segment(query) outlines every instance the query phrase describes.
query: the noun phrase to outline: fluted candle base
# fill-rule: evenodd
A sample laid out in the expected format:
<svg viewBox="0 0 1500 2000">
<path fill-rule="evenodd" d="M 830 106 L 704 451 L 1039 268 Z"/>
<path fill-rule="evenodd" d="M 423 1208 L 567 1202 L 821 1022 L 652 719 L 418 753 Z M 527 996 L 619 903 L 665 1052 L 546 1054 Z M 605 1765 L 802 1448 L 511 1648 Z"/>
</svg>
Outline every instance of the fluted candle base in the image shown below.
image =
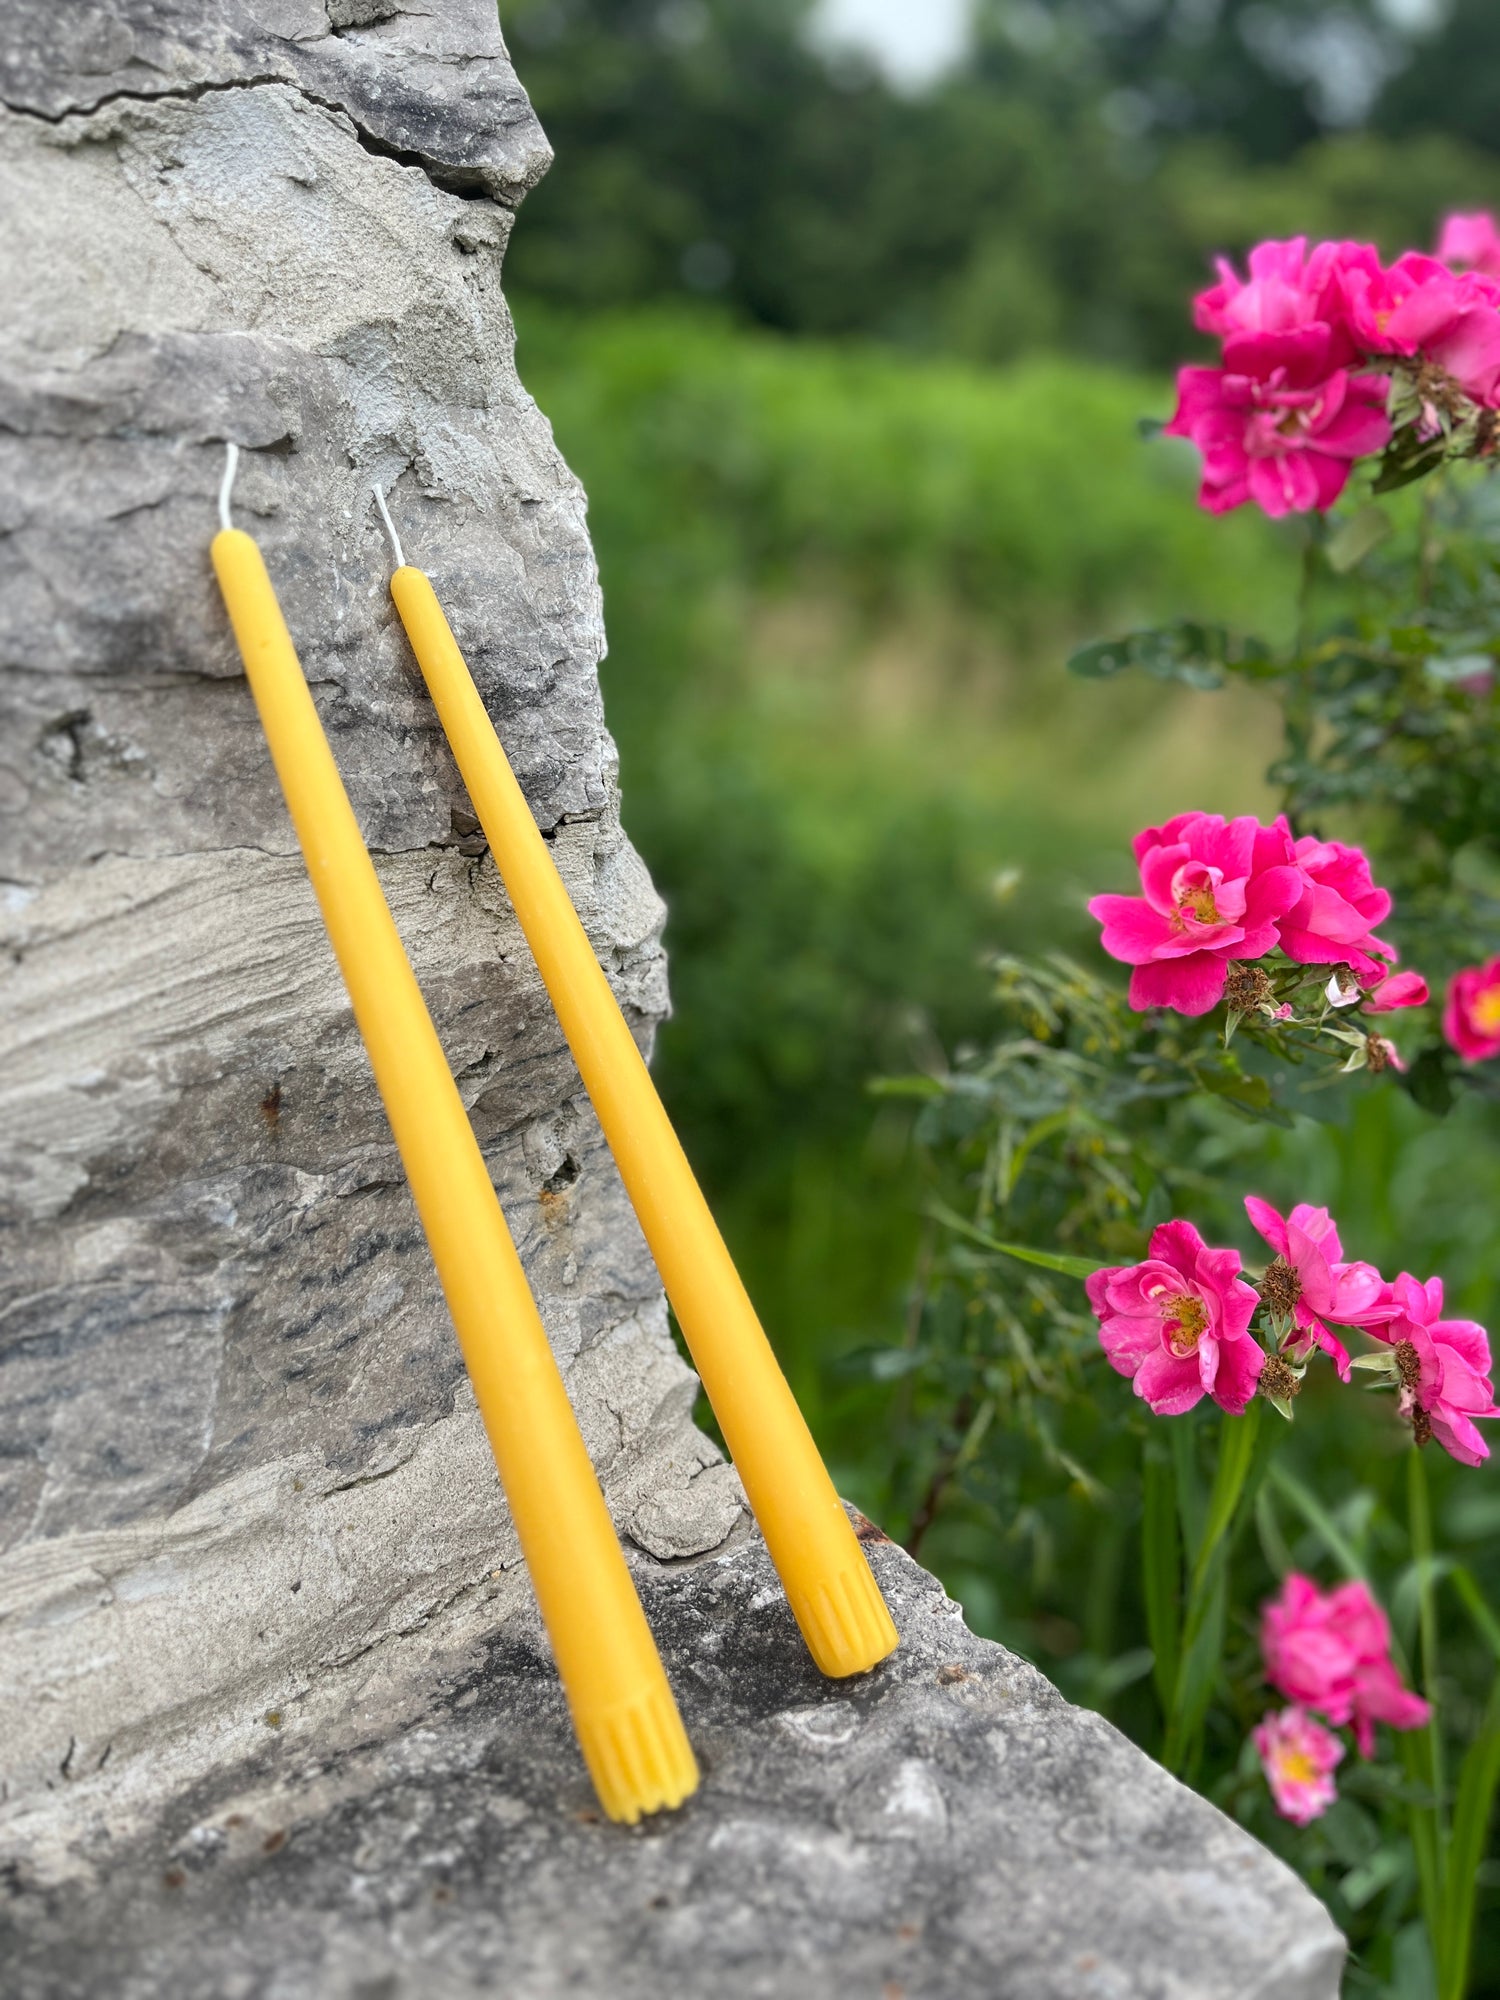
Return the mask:
<svg viewBox="0 0 1500 2000">
<path fill-rule="evenodd" d="M 788 1586 L 788 1601 L 819 1671 L 832 1678 L 843 1678 L 870 1670 L 897 1647 L 899 1636 L 876 1580 L 861 1553 L 853 1564 L 803 1590 Z"/>
<path fill-rule="evenodd" d="M 598 1796 L 609 1818 L 631 1825 L 645 1814 L 678 1806 L 698 1787 L 698 1765 L 673 1699 L 664 1687 L 650 1689 L 637 1699 L 606 1710 L 584 1713 L 573 1710 L 575 1732 Z"/>
</svg>

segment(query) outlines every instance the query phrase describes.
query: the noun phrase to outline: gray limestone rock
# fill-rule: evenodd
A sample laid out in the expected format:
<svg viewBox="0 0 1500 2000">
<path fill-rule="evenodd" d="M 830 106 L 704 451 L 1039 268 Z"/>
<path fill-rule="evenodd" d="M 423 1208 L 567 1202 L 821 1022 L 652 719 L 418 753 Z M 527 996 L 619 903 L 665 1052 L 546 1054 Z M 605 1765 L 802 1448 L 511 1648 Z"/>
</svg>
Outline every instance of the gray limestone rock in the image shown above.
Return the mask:
<svg viewBox="0 0 1500 2000">
<path fill-rule="evenodd" d="M 547 169 L 552 154 L 506 56 L 490 0 L 438 0 L 422 7 L 405 0 L 173 0 L 10 0 L 0 63 L 0 104 L 56 122 L 120 99 L 186 98 L 280 82 L 293 86 L 304 100 L 340 115 L 367 151 L 417 165 L 438 185 L 461 192 L 480 191 L 513 206 Z"/>
<path fill-rule="evenodd" d="M 392 615 L 371 481 L 387 486 L 412 559 L 431 572 L 592 937 L 644 1044 L 667 1007 L 659 899 L 625 838 L 596 675 L 604 634 L 581 493 L 518 378 L 499 270 L 516 203 L 550 157 L 485 0 L 8 0 L 0 26 L 0 1256 L 0 1964 L 6 1996 L 342 1996 L 646 1994 L 1329 1996 L 1342 1947 L 1310 1896 L 1268 1855 L 1007 1654 L 969 1636 L 937 1586 L 887 1546 L 875 1552 L 906 1636 L 896 1659 L 853 1686 L 821 1683 L 807 1660 L 728 1467 L 690 1422 L 695 1383 L 674 1349 L 656 1276 Z M 235 508 L 262 545 L 381 877 L 461 1085 L 705 1765 L 705 1788 L 681 1814 L 627 1832 L 594 1811 L 463 1370 L 214 589 L 206 554 L 226 438 L 246 447 Z"/>
<path fill-rule="evenodd" d="M 516 198 L 549 157 L 484 0 L 376 7 L 123 0 L 109 8 L 27 0 L 0 20 L 0 261 L 0 1075 L 0 1769 L 14 1814 L 68 1769 L 149 1767 L 158 1785 L 240 1754 L 255 1734 L 232 1721 L 294 1700 L 324 1671 L 498 1585 L 517 1552 L 456 1347 L 207 565 L 225 438 L 247 447 L 234 504 L 263 547 L 367 838 L 486 1152 L 620 1528 L 660 1557 L 719 1544 L 742 1509 L 735 1477 L 690 1423 L 694 1384 L 671 1344 L 658 1282 L 394 618 L 372 480 L 388 484 L 411 558 L 431 571 L 617 992 L 647 1040 L 666 1007 L 660 900 L 620 829 L 614 755 L 599 705 L 600 601 L 581 494 L 517 375 L 499 268 Z"/>
<path fill-rule="evenodd" d="M 323 1690 L 279 1713 L 243 1765 L 171 1798 L 145 1838 L 121 1842 L 92 1780 L 80 1781 L 91 1893 L 23 1876 L 9 1961 L 14 2000 L 86 1994 L 104 1962 L 117 2000 L 170 2000 L 212 1994 L 252 2000 L 547 2000 L 570 1993 L 612 2000 L 1200 2000 L 1330 2000 L 1337 1991 L 1343 1942 L 1316 1900 L 1277 1860 L 1094 1716 L 1070 1707 L 1034 1669 L 970 1633 L 938 1584 L 887 1543 L 871 1547 L 903 1644 L 876 1672 L 840 1686 L 813 1670 L 759 1539 L 740 1535 L 734 1548 L 689 1566 L 642 1565 L 642 1593 L 706 1772 L 701 1790 L 681 1811 L 625 1830 L 602 1822 L 575 1751 L 537 1620 L 525 1603 L 457 1649 L 419 1641 L 420 1672 L 395 1683 L 374 1655 L 343 1670 L 334 1700 Z"/>
</svg>

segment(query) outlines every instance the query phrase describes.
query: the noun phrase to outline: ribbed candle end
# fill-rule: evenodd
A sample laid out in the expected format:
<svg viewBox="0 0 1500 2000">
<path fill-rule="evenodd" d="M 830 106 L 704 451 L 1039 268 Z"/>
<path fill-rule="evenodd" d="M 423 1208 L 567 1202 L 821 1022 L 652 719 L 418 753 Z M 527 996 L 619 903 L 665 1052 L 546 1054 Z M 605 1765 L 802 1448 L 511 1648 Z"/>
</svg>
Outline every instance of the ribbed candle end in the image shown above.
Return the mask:
<svg viewBox="0 0 1500 2000">
<path fill-rule="evenodd" d="M 636 1700 L 601 1713 L 574 1716 L 577 1737 L 602 1806 L 612 1820 L 632 1825 L 644 1814 L 677 1807 L 696 1790 L 699 1780 L 697 1763 L 671 1693 L 664 1682 Z"/>
<path fill-rule="evenodd" d="M 861 1555 L 847 1568 L 805 1590 L 787 1592 L 791 1608 L 820 1672 L 830 1678 L 843 1678 L 869 1670 L 896 1648 L 900 1637 L 868 1564 Z"/>
</svg>

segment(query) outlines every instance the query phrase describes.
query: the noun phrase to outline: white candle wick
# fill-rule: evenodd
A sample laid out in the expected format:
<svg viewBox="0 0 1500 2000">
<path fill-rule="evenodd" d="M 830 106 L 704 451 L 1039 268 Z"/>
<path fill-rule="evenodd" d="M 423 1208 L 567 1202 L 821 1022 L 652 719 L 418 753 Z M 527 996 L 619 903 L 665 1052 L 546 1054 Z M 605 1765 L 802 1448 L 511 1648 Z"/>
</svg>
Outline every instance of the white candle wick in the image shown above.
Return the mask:
<svg viewBox="0 0 1500 2000">
<path fill-rule="evenodd" d="M 218 499 L 218 510 L 222 530 L 229 532 L 233 526 L 230 511 L 230 497 L 236 475 L 240 448 L 233 442 L 227 442 L 226 447 L 226 465 L 220 485 Z"/>
<path fill-rule="evenodd" d="M 383 491 L 379 484 L 374 484 L 372 488 L 377 506 L 381 516 L 392 547 L 397 568 L 404 568 L 406 564 L 401 542 L 389 511 Z"/>
</svg>

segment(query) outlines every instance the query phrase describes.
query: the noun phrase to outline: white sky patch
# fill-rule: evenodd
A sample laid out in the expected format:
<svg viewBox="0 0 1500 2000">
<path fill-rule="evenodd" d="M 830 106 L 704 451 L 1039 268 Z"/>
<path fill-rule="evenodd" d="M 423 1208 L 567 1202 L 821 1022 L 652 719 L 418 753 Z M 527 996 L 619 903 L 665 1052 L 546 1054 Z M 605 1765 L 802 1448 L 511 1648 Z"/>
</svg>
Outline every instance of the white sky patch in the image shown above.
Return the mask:
<svg viewBox="0 0 1500 2000">
<path fill-rule="evenodd" d="M 971 0 L 821 0 L 814 19 L 818 42 L 829 48 L 856 48 L 872 56 L 893 82 L 904 87 L 921 87 L 960 61 L 970 42 Z"/>
<path fill-rule="evenodd" d="M 1377 0 L 1378 9 L 1392 25 L 1403 31 L 1422 30 L 1438 26 L 1447 12 L 1447 0 Z"/>
</svg>

